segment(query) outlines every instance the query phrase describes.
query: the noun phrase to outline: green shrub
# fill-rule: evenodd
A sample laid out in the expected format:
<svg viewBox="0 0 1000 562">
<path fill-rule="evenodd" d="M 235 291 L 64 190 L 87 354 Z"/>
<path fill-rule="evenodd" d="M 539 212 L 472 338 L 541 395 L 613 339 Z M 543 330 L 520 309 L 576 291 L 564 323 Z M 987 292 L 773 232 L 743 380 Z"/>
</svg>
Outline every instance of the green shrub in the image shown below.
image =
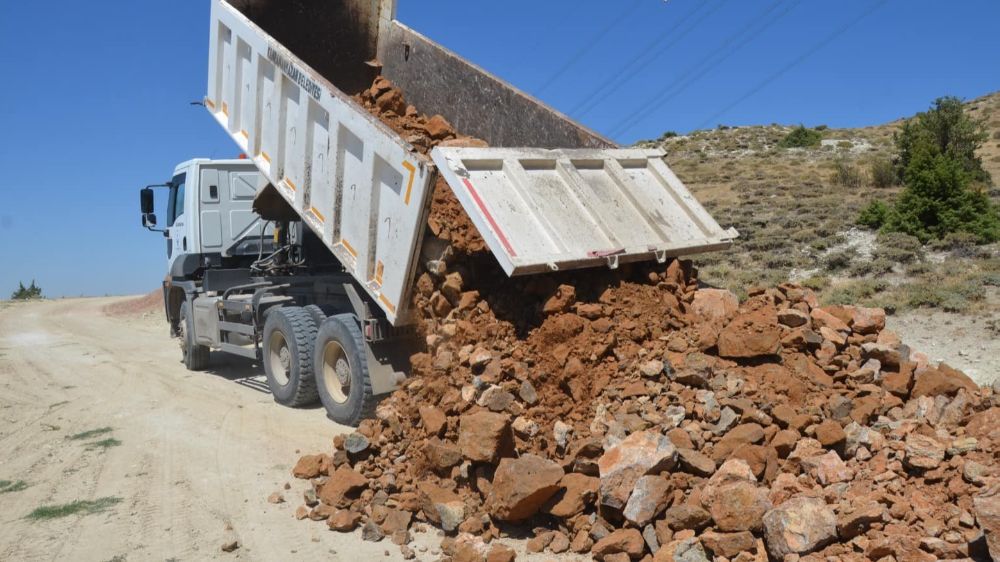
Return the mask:
<svg viewBox="0 0 1000 562">
<path fill-rule="evenodd" d="M 818 146 L 821 142 L 822 136 L 820 132 L 805 128 L 802 124 L 788 133 L 777 145 L 782 148 L 806 148 Z"/>
<path fill-rule="evenodd" d="M 896 170 L 892 162 L 886 158 L 876 158 L 869 165 L 869 173 L 872 185 L 877 188 L 887 188 L 897 185 L 898 181 Z"/>
<path fill-rule="evenodd" d="M 913 236 L 904 233 L 894 232 L 880 232 L 876 240 L 876 248 L 873 253 L 873 257 L 877 259 L 882 258 L 894 263 L 910 263 L 919 260 L 922 256 L 922 246 L 919 239 Z"/>
<path fill-rule="evenodd" d="M 851 265 L 849 271 L 850 277 L 880 276 L 892 272 L 894 266 L 893 262 L 883 257 L 879 257 L 871 260 L 865 260 L 856 262 Z"/>
<path fill-rule="evenodd" d="M 837 160 L 835 163 L 835 168 L 834 183 L 846 187 L 858 188 L 862 186 L 864 181 L 863 175 L 857 166 L 844 160 Z"/>
<path fill-rule="evenodd" d="M 909 120 L 895 137 L 905 189 L 895 206 L 885 218 L 883 230 L 907 233 L 925 242 L 942 238 L 953 231 L 975 234 L 980 242 L 1000 241 L 1000 213 L 981 186 L 990 183 L 991 179 L 975 152 L 987 138 L 983 123 L 965 116 L 960 100 L 953 98 L 939 98 L 932 109 Z"/>
<path fill-rule="evenodd" d="M 1000 140 L 1000 131 L 995 131 L 992 137 L 995 140 Z"/>
<path fill-rule="evenodd" d="M 976 254 L 976 247 L 980 239 L 974 234 L 966 232 L 953 232 L 946 235 L 941 239 L 932 241 L 929 245 L 930 248 L 937 251 L 948 251 L 960 256 L 970 257 Z"/>
<path fill-rule="evenodd" d="M 820 275 L 813 275 L 801 281 L 801 286 L 817 291 L 821 291 L 828 287 L 831 282 L 828 277 Z"/>
<path fill-rule="evenodd" d="M 828 126 L 824 124 L 822 124 L 815 127 L 816 132 L 817 131 L 824 131 L 828 129 Z"/>
<path fill-rule="evenodd" d="M 884 225 L 890 212 L 890 207 L 880 200 L 875 200 L 862 210 L 857 220 L 857 224 L 874 229 L 879 229 Z"/>
<path fill-rule="evenodd" d="M 823 262 L 824 269 L 831 272 L 840 271 L 846 269 L 851 265 L 852 261 L 856 254 L 855 250 L 852 248 L 846 248 L 846 249 L 835 251 L 824 257 Z"/>
<path fill-rule="evenodd" d="M 25 287 L 22 282 L 19 282 L 19 288 L 12 293 L 11 300 L 26 300 L 42 298 L 42 291 L 36 284 L 34 280 L 32 280 L 29 286 Z"/>
<path fill-rule="evenodd" d="M 865 279 L 863 280 L 851 281 L 833 288 L 828 291 L 823 300 L 827 304 L 857 304 L 873 297 L 888 287 L 888 284 L 880 280 L 875 280 Z"/>
</svg>

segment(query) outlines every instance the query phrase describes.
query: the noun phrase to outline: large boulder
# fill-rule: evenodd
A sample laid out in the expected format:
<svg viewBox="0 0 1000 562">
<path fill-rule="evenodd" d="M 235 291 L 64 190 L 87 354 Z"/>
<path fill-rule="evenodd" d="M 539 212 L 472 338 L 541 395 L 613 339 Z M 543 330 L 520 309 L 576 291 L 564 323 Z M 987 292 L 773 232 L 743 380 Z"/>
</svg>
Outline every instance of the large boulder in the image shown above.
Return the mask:
<svg viewBox="0 0 1000 562">
<path fill-rule="evenodd" d="M 932 396 L 943 395 L 953 396 L 961 389 L 965 389 L 969 392 L 974 392 L 978 390 L 978 386 L 965 374 L 942 363 L 937 368 L 929 367 L 917 369 L 910 397 Z"/>
<path fill-rule="evenodd" d="M 422 482 L 417 485 L 421 511 L 428 520 L 438 525 L 447 532 L 454 532 L 465 519 L 466 515 L 466 509 L 461 497 L 453 491 L 443 488 L 431 482 Z"/>
<path fill-rule="evenodd" d="M 513 450 L 513 438 L 509 419 L 506 415 L 485 411 L 462 415 L 460 419 L 458 445 L 464 457 L 470 461 L 477 462 L 495 463 L 503 456 L 512 456 Z"/>
<path fill-rule="evenodd" d="M 557 463 L 535 455 L 527 454 L 515 459 L 503 458 L 498 465 L 486 503 L 486 508 L 494 518 L 504 521 L 521 521 L 533 515 L 559 490 L 559 483 L 565 473 Z"/>
<path fill-rule="evenodd" d="M 623 511 L 625 518 L 638 527 L 643 527 L 666 508 L 667 504 L 671 498 L 672 486 L 667 478 L 657 475 L 648 475 L 639 478 Z"/>
<path fill-rule="evenodd" d="M 368 486 L 368 479 L 348 466 L 344 465 L 335 471 L 319 489 L 318 497 L 324 504 L 336 507 L 347 507 Z"/>
<path fill-rule="evenodd" d="M 697 316 L 700 321 L 715 322 L 722 324 L 729 322 L 738 311 L 739 303 L 738 297 L 730 291 L 721 289 L 700 289 L 695 292 L 691 306 L 691 311 Z"/>
<path fill-rule="evenodd" d="M 777 316 L 773 309 L 765 307 L 758 310 L 738 315 L 720 332 L 717 344 L 719 355 L 728 358 L 752 358 L 778 354 L 781 349 L 781 328 L 778 323 Z"/>
<path fill-rule="evenodd" d="M 559 490 L 543 507 L 543 511 L 564 519 L 568 519 L 582 512 L 593 503 L 596 498 L 600 483 L 598 478 L 578 473 L 568 473 L 559 480 Z"/>
<path fill-rule="evenodd" d="M 620 529 L 610 533 L 596 542 L 590 551 L 596 560 L 603 560 L 606 556 L 622 553 L 626 554 L 630 558 L 634 560 L 641 558 L 645 548 L 644 539 L 639 531 L 631 528 Z"/>
<path fill-rule="evenodd" d="M 796 497 L 788 500 L 764 515 L 764 536 L 768 551 L 774 559 L 780 560 L 789 554 L 808 554 L 832 542 L 837 536 L 837 517 L 821 498 Z"/>
<path fill-rule="evenodd" d="M 618 510 L 624 508 L 637 481 L 644 475 L 656 473 L 673 468 L 676 461 L 677 451 L 669 438 L 655 431 L 650 430 L 637 432 L 630 435 L 617 445 L 607 450 L 598 461 L 598 467 L 601 480 L 600 491 L 600 500 L 603 505 Z"/>
</svg>

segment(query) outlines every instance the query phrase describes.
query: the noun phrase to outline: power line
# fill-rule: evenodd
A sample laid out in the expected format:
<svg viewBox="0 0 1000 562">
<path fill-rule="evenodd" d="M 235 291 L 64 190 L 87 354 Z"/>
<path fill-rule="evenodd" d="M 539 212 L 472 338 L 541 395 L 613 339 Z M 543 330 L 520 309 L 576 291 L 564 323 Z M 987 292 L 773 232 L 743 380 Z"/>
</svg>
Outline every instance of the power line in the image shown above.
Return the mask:
<svg viewBox="0 0 1000 562">
<path fill-rule="evenodd" d="M 624 78 L 648 63 L 647 59 L 654 58 L 667 49 L 692 30 L 707 17 L 719 9 L 726 0 L 715 4 L 709 12 L 702 15 L 678 36 L 676 40 L 670 42 L 658 53 L 654 52 L 666 41 L 675 38 L 674 33 L 689 20 L 701 12 L 708 2 L 701 3 L 693 10 L 682 17 L 678 22 L 648 45 L 635 57 L 629 62 L 620 68 L 615 74 L 589 93 L 570 113 L 579 118 L 587 114 L 610 94 L 615 92 L 630 80 Z"/>
<path fill-rule="evenodd" d="M 700 129 L 715 121 L 719 117 L 755 94 L 821 49 L 869 16 L 883 6 L 888 0 L 879 0 L 878 2 L 839 28 L 801 55 L 787 64 L 728 105 L 705 120 L 695 128 Z"/>
<path fill-rule="evenodd" d="M 645 117 L 647 111 L 674 98 L 753 40 L 759 38 L 761 34 L 797 7 L 801 0 L 795 0 L 774 17 L 769 19 L 759 26 L 784 0 L 777 0 L 748 24 L 705 57 L 690 67 L 674 82 L 668 84 L 652 96 L 624 119 L 610 132 L 608 136 L 615 136 L 629 131 Z"/>
<path fill-rule="evenodd" d="M 538 96 L 565 74 L 568 70 L 576 64 L 599 43 L 616 27 L 622 23 L 626 18 L 632 14 L 643 4 L 645 0 L 637 0 L 628 10 L 622 11 L 621 14 L 580 49 L 556 72 L 549 77 L 534 93 Z"/>
</svg>

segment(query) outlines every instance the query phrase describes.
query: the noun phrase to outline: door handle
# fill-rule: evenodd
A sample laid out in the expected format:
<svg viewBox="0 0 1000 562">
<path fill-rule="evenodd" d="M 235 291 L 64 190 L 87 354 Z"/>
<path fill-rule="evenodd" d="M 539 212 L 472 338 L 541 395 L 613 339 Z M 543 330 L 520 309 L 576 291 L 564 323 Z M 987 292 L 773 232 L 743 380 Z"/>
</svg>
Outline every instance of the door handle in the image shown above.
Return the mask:
<svg viewBox="0 0 1000 562">
<path fill-rule="evenodd" d="M 182 247 L 185 252 L 187 251 L 187 243 L 186 236 L 182 238 Z"/>
</svg>

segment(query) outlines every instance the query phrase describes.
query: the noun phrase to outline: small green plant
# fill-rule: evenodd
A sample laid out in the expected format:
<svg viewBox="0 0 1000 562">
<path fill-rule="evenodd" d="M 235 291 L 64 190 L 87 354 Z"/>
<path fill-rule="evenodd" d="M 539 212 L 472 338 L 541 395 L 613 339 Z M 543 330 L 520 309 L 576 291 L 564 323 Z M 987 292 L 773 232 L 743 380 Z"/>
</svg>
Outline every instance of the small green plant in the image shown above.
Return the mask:
<svg viewBox="0 0 1000 562">
<path fill-rule="evenodd" d="M 24 286 L 23 282 L 19 282 L 19 288 L 12 293 L 11 300 L 29 300 L 42 298 L 42 291 L 36 284 L 33 279 L 28 287 Z"/>
<path fill-rule="evenodd" d="M 823 301 L 827 304 L 856 304 L 861 303 L 873 297 L 886 289 L 889 285 L 882 280 L 862 279 L 863 280 L 850 281 L 832 288 L 826 292 Z"/>
<path fill-rule="evenodd" d="M 869 163 L 869 173 L 872 185 L 877 188 L 885 188 L 892 187 L 898 184 L 898 177 L 893 163 L 887 158 L 876 158 Z"/>
<path fill-rule="evenodd" d="M 818 131 L 810 129 L 800 125 L 788 133 L 777 145 L 782 148 L 808 148 L 820 145 L 822 138 L 822 134 Z"/>
<path fill-rule="evenodd" d="M 893 271 L 894 263 L 884 257 L 880 257 L 870 260 L 864 260 L 853 263 L 849 269 L 849 273 L 851 277 L 856 277 L 877 276 L 884 275 Z"/>
<path fill-rule="evenodd" d="M 881 228 L 885 223 L 890 211 L 890 207 L 885 203 L 879 200 L 874 200 L 865 208 L 864 208 L 858 217 L 857 224 L 876 230 Z"/>
<path fill-rule="evenodd" d="M 109 433 L 114 430 L 110 427 L 103 427 L 100 428 L 89 430 L 69 436 L 68 435 L 67 439 L 72 440 L 84 440 L 88 439 Z"/>
<path fill-rule="evenodd" d="M 813 275 L 801 281 L 801 285 L 815 291 L 821 291 L 830 286 L 831 282 L 828 277 L 820 275 Z"/>
<path fill-rule="evenodd" d="M 823 258 L 823 266 L 826 271 L 833 272 L 841 271 L 848 268 L 851 264 L 857 252 L 852 248 L 845 248 L 845 249 L 834 251 Z"/>
<path fill-rule="evenodd" d="M 85 515 L 103 512 L 122 501 L 119 497 L 103 497 L 96 500 L 79 500 L 66 504 L 58 505 L 42 506 L 37 508 L 27 515 L 26 519 L 37 521 L 54 519 L 79 514 Z"/>
<path fill-rule="evenodd" d="M 119 446 L 123 443 L 119 440 L 114 438 L 109 438 L 89 444 L 87 447 L 88 450 L 101 449 L 107 449 Z"/>
<path fill-rule="evenodd" d="M 22 491 L 28 487 L 28 485 L 25 481 L 21 480 L 13 481 L 4 480 L 0 480 L 0 494 Z"/>
</svg>

